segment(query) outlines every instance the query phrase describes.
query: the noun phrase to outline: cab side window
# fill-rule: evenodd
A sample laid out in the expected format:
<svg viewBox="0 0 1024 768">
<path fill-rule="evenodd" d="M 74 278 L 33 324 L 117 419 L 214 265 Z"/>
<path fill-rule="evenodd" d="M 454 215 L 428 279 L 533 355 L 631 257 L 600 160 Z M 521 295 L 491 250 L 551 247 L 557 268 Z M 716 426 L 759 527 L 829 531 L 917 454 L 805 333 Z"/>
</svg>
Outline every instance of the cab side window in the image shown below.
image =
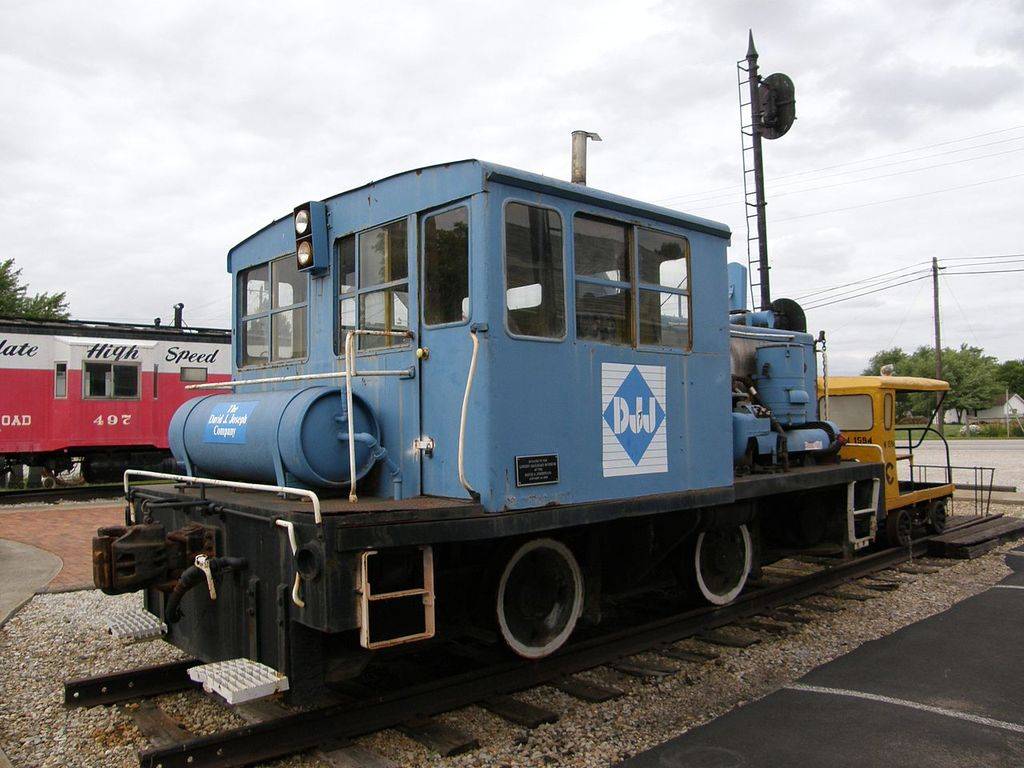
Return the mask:
<svg viewBox="0 0 1024 768">
<path fill-rule="evenodd" d="M 630 227 L 614 222 L 578 214 L 574 218 L 573 240 L 575 265 L 576 323 L 578 337 L 603 342 L 628 345 L 633 343 L 631 312 L 632 303 Z"/>
<path fill-rule="evenodd" d="M 690 325 L 689 256 L 689 242 L 684 238 L 638 227 L 639 296 L 639 344 L 645 345 L 667 346 L 685 350 L 691 347 Z"/>
<path fill-rule="evenodd" d="M 286 256 L 242 271 L 239 275 L 239 305 L 241 317 L 237 327 L 240 333 L 241 366 L 252 366 L 305 358 L 308 350 L 307 331 L 308 277 L 299 272 L 293 256 Z"/>
<path fill-rule="evenodd" d="M 339 311 L 337 349 L 339 354 L 343 353 L 347 332 L 356 329 L 394 332 L 409 331 L 408 224 L 406 218 L 356 234 L 340 238 L 336 244 L 339 282 Z M 408 339 L 394 336 L 360 335 L 358 339 L 358 349 L 383 349 L 408 345 Z"/>
<path fill-rule="evenodd" d="M 464 206 L 426 217 L 424 224 L 423 266 L 424 288 L 423 320 L 428 325 L 439 325 L 467 320 L 469 315 L 469 211 Z"/>
<path fill-rule="evenodd" d="M 562 218 L 557 211 L 521 203 L 511 202 L 505 205 L 504 216 L 506 312 L 507 329 L 512 335 L 548 339 L 562 339 L 565 334 L 565 301 Z"/>
</svg>

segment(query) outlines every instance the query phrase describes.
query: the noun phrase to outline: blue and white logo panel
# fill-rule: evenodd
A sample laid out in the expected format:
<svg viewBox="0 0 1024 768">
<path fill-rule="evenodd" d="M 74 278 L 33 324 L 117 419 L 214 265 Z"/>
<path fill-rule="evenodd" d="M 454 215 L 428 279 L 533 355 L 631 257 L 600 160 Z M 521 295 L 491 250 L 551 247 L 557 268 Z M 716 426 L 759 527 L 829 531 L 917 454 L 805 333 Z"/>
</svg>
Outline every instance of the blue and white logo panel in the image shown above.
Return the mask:
<svg viewBox="0 0 1024 768">
<path fill-rule="evenodd" d="M 207 422 L 204 426 L 203 443 L 245 444 L 248 423 L 258 401 L 233 402 L 219 403 L 212 407 Z"/>
<path fill-rule="evenodd" d="M 668 472 L 667 449 L 666 367 L 611 363 L 602 363 L 602 388 L 601 415 L 603 446 L 603 476 L 607 477 Z"/>
</svg>

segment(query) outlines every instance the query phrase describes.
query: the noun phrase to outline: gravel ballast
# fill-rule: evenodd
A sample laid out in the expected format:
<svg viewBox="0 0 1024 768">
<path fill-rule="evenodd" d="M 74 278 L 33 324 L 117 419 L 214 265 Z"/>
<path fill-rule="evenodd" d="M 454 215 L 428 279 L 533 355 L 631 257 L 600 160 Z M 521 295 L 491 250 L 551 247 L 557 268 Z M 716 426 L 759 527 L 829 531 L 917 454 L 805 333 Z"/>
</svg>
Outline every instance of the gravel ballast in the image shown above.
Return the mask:
<svg viewBox="0 0 1024 768">
<path fill-rule="evenodd" d="M 601 704 L 585 704 L 545 685 L 516 695 L 523 700 L 553 709 L 561 715 L 559 722 L 528 731 L 473 706 L 439 718 L 479 738 L 481 749 L 454 758 L 441 758 L 393 730 L 360 739 L 358 743 L 404 766 L 509 766 L 604 766 L 656 745 L 796 679 L 808 671 L 869 641 L 942 611 L 998 582 L 1009 572 L 1002 554 L 1012 543 L 976 560 L 958 562 L 933 574 L 914 575 L 914 582 L 867 602 L 835 600 L 842 612 L 818 614 L 796 634 L 779 636 L 761 632 L 762 642 L 745 649 L 716 648 L 721 657 L 705 664 L 677 662 L 680 672 L 650 683 L 601 667 L 581 676 L 625 690 L 627 696 Z M 169 661 L 183 655 L 162 641 L 124 646 L 103 631 L 106 616 L 139 604 L 139 596 L 108 597 L 97 591 L 38 595 L 0 630 L 0 744 L 15 768 L 42 766 L 137 766 L 136 750 L 147 744 L 130 718 L 134 704 L 68 710 L 62 704 L 62 682 L 67 679 Z M 244 724 L 232 711 L 194 690 L 159 697 L 154 701 L 196 735 Z M 274 766 L 327 766 L 312 753 L 274 762 Z"/>
</svg>

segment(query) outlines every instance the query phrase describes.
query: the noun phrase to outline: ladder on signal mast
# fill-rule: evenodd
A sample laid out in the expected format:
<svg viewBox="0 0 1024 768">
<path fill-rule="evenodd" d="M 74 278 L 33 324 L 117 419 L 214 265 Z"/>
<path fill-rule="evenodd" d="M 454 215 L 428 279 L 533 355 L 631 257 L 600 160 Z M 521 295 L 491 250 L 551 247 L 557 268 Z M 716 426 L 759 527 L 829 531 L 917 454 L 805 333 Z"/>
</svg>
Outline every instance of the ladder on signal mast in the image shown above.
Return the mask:
<svg viewBox="0 0 1024 768">
<path fill-rule="evenodd" d="M 759 250 L 760 246 L 757 222 L 759 212 L 755 179 L 753 110 L 749 95 L 751 72 L 745 58 L 737 62 L 737 79 L 740 113 L 744 198 L 744 207 L 749 286 L 752 309 L 758 309 L 760 304 L 760 288 L 762 281 L 760 270 Z"/>
</svg>

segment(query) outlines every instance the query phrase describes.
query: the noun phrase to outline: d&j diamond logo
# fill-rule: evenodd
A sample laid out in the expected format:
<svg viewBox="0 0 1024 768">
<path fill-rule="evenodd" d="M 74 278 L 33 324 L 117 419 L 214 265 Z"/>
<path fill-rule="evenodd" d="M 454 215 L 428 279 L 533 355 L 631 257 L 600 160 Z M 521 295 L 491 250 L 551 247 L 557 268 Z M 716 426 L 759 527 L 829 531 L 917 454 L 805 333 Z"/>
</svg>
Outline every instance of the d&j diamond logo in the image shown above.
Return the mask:
<svg viewBox="0 0 1024 768">
<path fill-rule="evenodd" d="M 602 413 L 604 437 L 604 475 L 608 476 L 667 471 L 664 427 L 667 416 L 664 405 L 665 389 L 665 368 L 660 366 L 642 366 L 604 363 L 602 367 Z"/>
</svg>

